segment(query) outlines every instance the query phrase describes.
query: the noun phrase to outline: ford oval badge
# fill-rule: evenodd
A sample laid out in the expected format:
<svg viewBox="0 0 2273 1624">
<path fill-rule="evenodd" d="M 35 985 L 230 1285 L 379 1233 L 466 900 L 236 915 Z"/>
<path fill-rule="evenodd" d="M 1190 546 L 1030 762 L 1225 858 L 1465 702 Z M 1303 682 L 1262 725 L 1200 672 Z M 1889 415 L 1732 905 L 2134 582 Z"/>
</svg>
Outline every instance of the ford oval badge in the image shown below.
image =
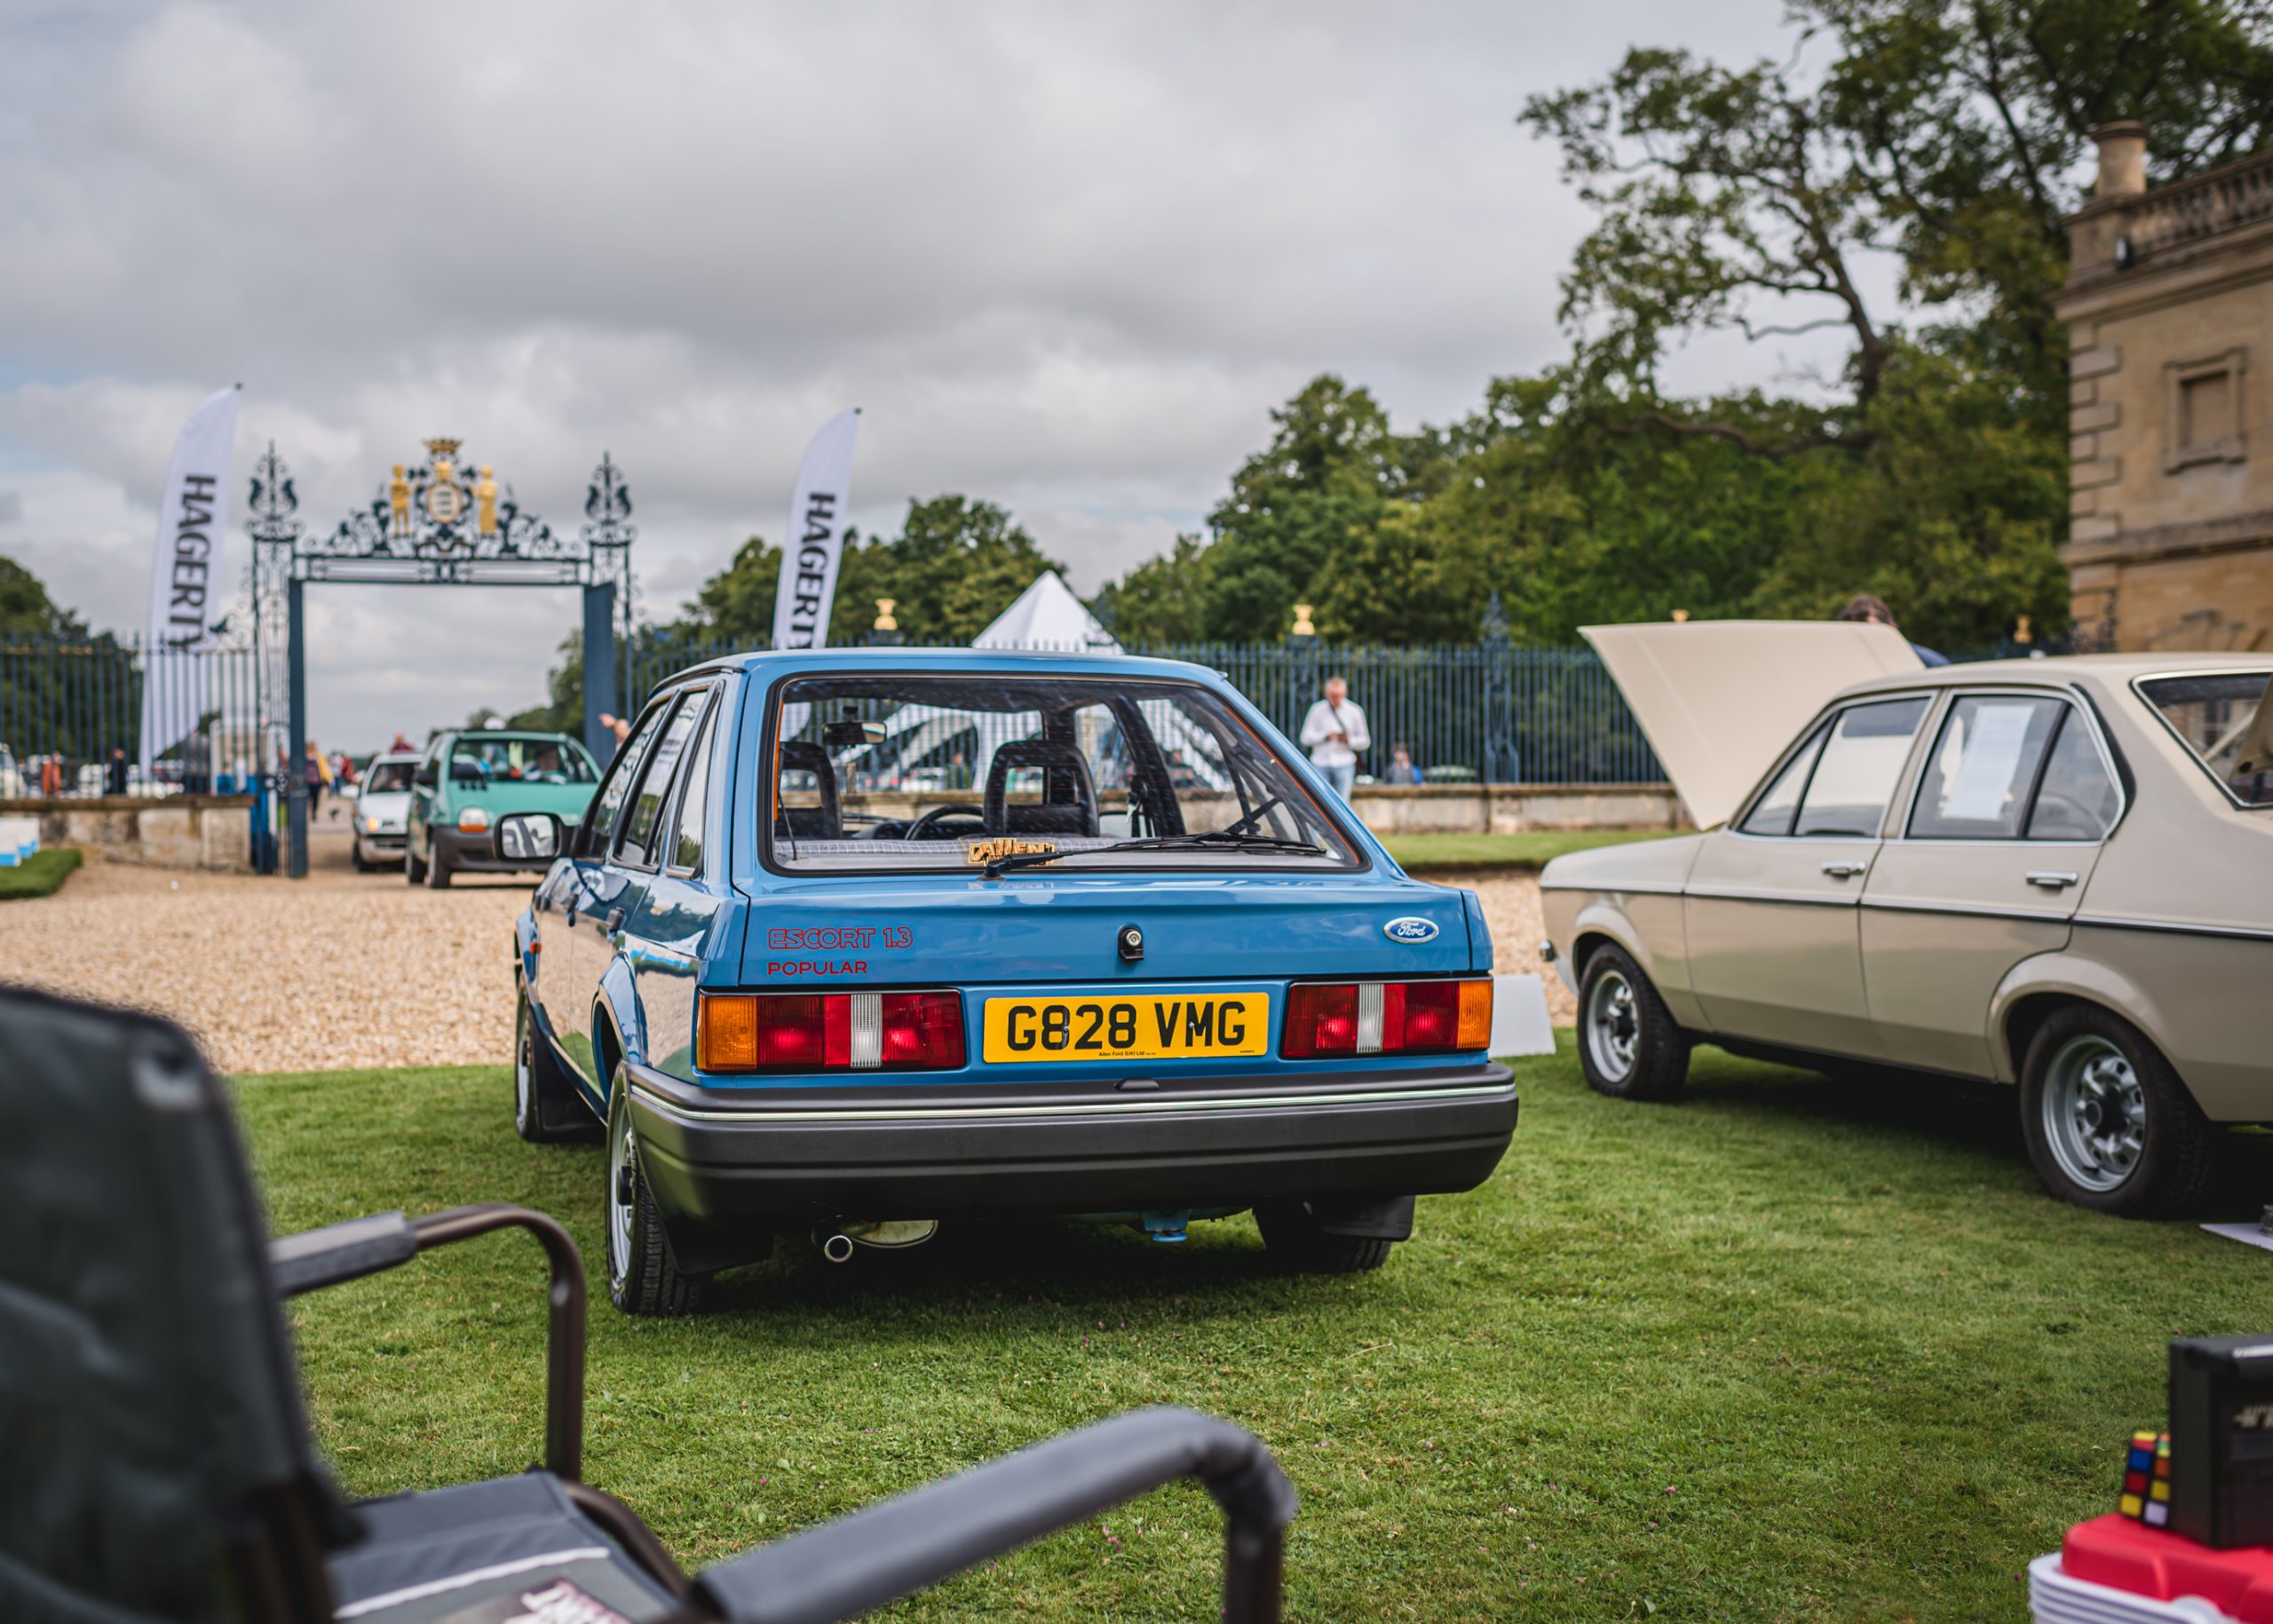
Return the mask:
<svg viewBox="0 0 2273 1624">
<path fill-rule="evenodd" d="M 1433 940 L 1439 933 L 1439 927 L 1430 920 L 1416 916 L 1404 916 L 1387 922 L 1382 927 L 1383 934 L 1393 941 L 1409 945 L 1420 945 Z"/>
</svg>

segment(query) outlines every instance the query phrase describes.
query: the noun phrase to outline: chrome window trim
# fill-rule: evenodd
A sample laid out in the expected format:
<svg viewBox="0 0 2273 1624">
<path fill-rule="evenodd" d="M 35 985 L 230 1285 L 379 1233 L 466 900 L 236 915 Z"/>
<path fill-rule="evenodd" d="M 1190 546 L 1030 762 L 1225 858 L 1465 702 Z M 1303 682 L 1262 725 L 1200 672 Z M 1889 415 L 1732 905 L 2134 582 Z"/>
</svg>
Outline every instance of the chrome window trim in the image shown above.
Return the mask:
<svg viewBox="0 0 2273 1624">
<path fill-rule="evenodd" d="M 652 875 L 661 872 L 661 861 L 630 861 L 624 855 L 626 822 L 644 790 L 646 767 L 643 766 L 638 781 L 634 782 L 610 841 L 607 864 L 625 871 Z M 709 684 L 688 684 L 665 689 L 657 699 L 673 706 L 692 694 L 697 701 L 689 735 L 690 741 L 700 739 L 714 688 Z M 685 752 L 671 764 L 672 779 L 664 788 L 664 802 L 658 811 L 655 830 L 661 831 L 668 819 L 672 837 L 676 837 L 676 812 L 690 754 Z M 651 757 L 669 727 L 668 717 L 646 753 Z"/>
<path fill-rule="evenodd" d="M 2244 665 L 2213 669 L 2154 671 L 2134 676 L 2127 684 L 2137 701 L 2162 725 L 2198 769 L 2222 792 L 2234 809 L 2247 812 L 2267 812 L 2273 807 L 2244 801 L 2214 772 L 2188 740 L 2173 725 L 2159 706 L 2145 692 L 2142 684 L 2163 680 L 2256 675 L 2267 676 L 2269 685 L 2267 699 L 2273 700 L 2273 667 Z"/>
<path fill-rule="evenodd" d="M 723 1122 L 980 1121 L 1061 1117 L 1142 1116 L 1218 1111 L 1422 1102 L 1433 1100 L 1514 1098 L 1517 1090 L 1516 1082 L 1319 1094 L 1282 1094 L 1019 1105 L 958 1106 L 952 1102 L 925 1105 L 804 1110 L 758 1106 L 740 1110 L 701 1109 L 680 1105 L 633 1081 L 631 1094 L 648 1106 L 679 1120 Z"/>
<path fill-rule="evenodd" d="M 2129 793 L 2096 713 L 2078 690 L 2069 684 L 2030 685 L 2007 681 L 1976 685 L 1952 685 L 1946 689 L 1947 700 L 1934 715 L 1934 738 L 1937 741 L 1955 705 L 1963 699 L 2001 695 L 2016 698 L 2050 699 L 2065 704 L 2070 713 L 2084 717 L 2103 767 L 2118 793 L 2118 806 L 2104 835 L 2095 841 L 2030 840 L 2025 834 L 2027 818 L 2023 819 L 2023 833 L 2008 838 L 1941 838 L 1910 834 L 1923 787 L 1925 757 L 1918 757 L 1909 786 L 1909 804 L 1896 831 L 1881 838 L 1924 847 L 1980 847 L 2047 849 L 2062 846 L 2099 850 L 2121 825 L 2131 805 Z M 2056 733 L 2048 740 L 2027 812 L 2032 817 L 2036 794 L 2040 791 L 2042 772 L 2057 741 Z"/>
<path fill-rule="evenodd" d="M 1917 763 L 1918 739 L 1941 711 L 1941 696 L 1949 691 L 1944 685 L 1867 693 L 1831 701 L 1811 718 L 1746 797 L 1738 813 L 1721 827 L 1723 832 L 1741 839 L 1769 842 L 1819 842 L 1832 840 L 1885 841 L 1886 818 L 1898 802 Z M 1795 753 L 1837 712 L 1860 706 L 1898 701 L 1911 699 L 1925 699 L 1928 707 L 1912 741 L 1912 750 L 1890 788 L 1888 806 L 1882 810 L 1880 830 L 1873 835 L 1838 834 L 1770 836 L 1746 833 L 1739 827 Z M 1820 751 L 1794 805 L 1794 828 L 1820 761 Z"/>
</svg>

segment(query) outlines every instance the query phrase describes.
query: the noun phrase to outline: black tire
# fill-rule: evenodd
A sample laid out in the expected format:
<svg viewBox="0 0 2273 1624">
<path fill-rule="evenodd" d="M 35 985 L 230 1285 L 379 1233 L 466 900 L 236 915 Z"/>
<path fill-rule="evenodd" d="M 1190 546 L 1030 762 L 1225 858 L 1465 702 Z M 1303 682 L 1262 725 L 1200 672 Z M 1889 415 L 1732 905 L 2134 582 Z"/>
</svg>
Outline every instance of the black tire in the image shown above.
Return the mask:
<svg viewBox="0 0 2273 1624">
<path fill-rule="evenodd" d="M 453 872 L 447 860 L 438 849 L 431 852 L 429 862 L 424 865 L 424 883 L 429 889 L 445 889 L 450 887 Z"/>
<path fill-rule="evenodd" d="M 627 1076 L 619 1064 L 611 1084 L 603 1216 L 611 1302 L 623 1313 L 648 1317 L 689 1314 L 700 1306 L 703 1281 L 680 1273 L 674 1261 L 657 1207 L 640 1171 L 637 1138 L 629 1116 Z"/>
<path fill-rule="evenodd" d="M 2170 1064 L 2149 1040 L 2127 1021 L 2098 1006 L 2074 1003 L 2054 1013 L 2032 1038 L 2023 1067 L 2020 1097 L 2023 1131 L 2030 1160 L 2048 1193 L 2076 1205 L 2123 1216 L 2174 1216 L 2197 1210 L 2206 1200 L 2214 1174 L 2219 1137 Z"/>
<path fill-rule="evenodd" d="M 1325 1233 L 1306 1201 L 1274 1201 L 1255 1208 L 1258 1225 L 1271 1256 L 1291 1271 L 1308 1273 L 1355 1273 L 1370 1271 L 1382 1267 L 1395 1241 L 1377 1237 L 1354 1237 Z"/>
<path fill-rule="evenodd" d="M 601 1127 L 576 1091 L 573 1081 L 547 1041 L 537 1030 L 525 986 L 517 992 L 514 1070 L 515 1078 L 514 1127 L 521 1139 L 537 1145 L 596 1140 L 601 1137 Z"/>
<path fill-rule="evenodd" d="M 1691 1040 L 1676 1024 L 1652 984 L 1629 955 L 1617 946 L 1605 944 L 1588 957 L 1580 985 L 1578 1046 L 1586 1081 L 1596 1091 L 1613 1097 L 1640 1100 L 1664 1100 L 1677 1097 L 1685 1084 Z"/>
<path fill-rule="evenodd" d="M 416 886 L 425 883 L 428 864 L 417 855 L 414 846 L 407 840 L 405 868 L 408 883 Z"/>
<path fill-rule="evenodd" d="M 358 837 L 351 835 L 351 863 L 354 871 L 360 873 L 368 872 L 372 866 L 365 858 Z"/>
</svg>

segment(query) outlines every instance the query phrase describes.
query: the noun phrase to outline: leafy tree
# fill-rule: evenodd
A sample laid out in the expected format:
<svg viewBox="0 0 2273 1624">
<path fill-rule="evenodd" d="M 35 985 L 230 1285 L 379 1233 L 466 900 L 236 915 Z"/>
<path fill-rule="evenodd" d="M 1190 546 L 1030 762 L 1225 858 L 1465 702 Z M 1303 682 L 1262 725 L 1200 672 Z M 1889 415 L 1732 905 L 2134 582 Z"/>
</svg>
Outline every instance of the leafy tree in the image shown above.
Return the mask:
<svg viewBox="0 0 2273 1624">
<path fill-rule="evenodd" d="M 1216 540 L 1209 549 L 1198 632 L 1207 638 L 1233 640 L 1273 639 L 1286 635 L 1296 600 L 1316 602 L 1329 574 L 1347 567 L 1351 551 L 1361 548 L 1406 489 L 1399 443 L 1390 432 L 1386 414 L 1366 391 L 1323 374 L 1271 416 L 1276 427 L 1271 442 L 1232 475 L 1231 492 L 1209 516 Z"/>
<path fill-rule="evenodd" d="M 86 626 L 80 618 L 52 602 L 43 582 L 28 568 L 5 555 L 0 555 L 0 634 L 20 637 L 85 637 Z"/>
<path fill-rule="evenodd" d="M 1613 426 L 1715 437 L 1772 457 L 1827 448 L 1866 451 L 1882 432 L 1872 412 L 1906 341 L 2008 368 L 2047 432 L 2055 428 L 2065 344 L 2047 302 L 2065 271 L 2063 215 L 2079 205 L 2089 131 L 2118 117 L 2151 123 L 2157 179 L 2169 179 L 2273 139 L 2273 56 L 2263 0 L 2224 5 L 2168 0 L 1794 0 L 1803 44 L 1825 45 L 1829 66 L 1815 77 L 1768 61 L 1731 69 L 1673 49 L 1635 48 L 1604 82 L 1531 99 L 1521 121 L 1562 147 L 1564 172 L 1600 217 L 1564 278 L 1564 315 L 1579 337 L 1582 372 L 1611 398 L 1652 386 L 1658 361 L 1678 336 L 1728 329 L 1756 340 L 1824 329 L 1844 329 L 1849 352 L 1825 409 L 1791 406 L 1787 423 L 1762 427 L 1637 401 L 1627 410 L 1588 405 Z M 1880 250 L 1898 255 L 1905 304 L 1945 316 L 1942 325 L 1906 337 L 1891 313 L 1871 307 L 1863 262 Z"/>
</svg>

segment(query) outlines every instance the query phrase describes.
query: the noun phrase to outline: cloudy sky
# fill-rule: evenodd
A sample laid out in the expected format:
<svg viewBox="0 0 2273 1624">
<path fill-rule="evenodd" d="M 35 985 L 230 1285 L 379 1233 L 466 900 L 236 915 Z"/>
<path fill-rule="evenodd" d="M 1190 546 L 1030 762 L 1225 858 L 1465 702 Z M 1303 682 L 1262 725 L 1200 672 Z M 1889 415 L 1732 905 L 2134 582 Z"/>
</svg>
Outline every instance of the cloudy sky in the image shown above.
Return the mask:
<svg viewBox="0 0 2273 1624">
<path fill-rule="evenodd" d="M 368 6 L 0 3 L 0 545 L 99 626 L 141 621 L 159 485 L 179 424 L 205 392 L 242 379 L 239 471 L 273 438 L 297 473 L 303 515 L 327 527 L 429 436 L 452 434 L 539 513 L 574 521 L 590 466 L 608 449 L 634 483 L 643 610 L 667 615 L 753 531 L 777 538 L 803 442 L 831 412 L 863 407 L 854 516 L 864 530 L 892 531 L 909 497 L 957 489 L 1008 503 L 1086 591 L 1194 527 L 1237 463 L 1268 435 L 1267 410 L 1322 369 L 1370 384 L 1402 425 L 1468 410 L 1487 378 L 1556 358 L 1556 281 L 1587 218 L 1514 115 L 1526 94 L 1600 75 L 1631 43 L 1684 44 L 1731 60 L 1789 51 L 1778 0 L 1108 5 L 391 4 Z M 569 592 L 328 587 L 312 593 L 312 703 L 319 738 L 345 749 L 541 697 L 543 668 L 577 610 Z M 1675 384 L 1715 383 L 1763 361 L 1706 345 Z"/>
</svg>

